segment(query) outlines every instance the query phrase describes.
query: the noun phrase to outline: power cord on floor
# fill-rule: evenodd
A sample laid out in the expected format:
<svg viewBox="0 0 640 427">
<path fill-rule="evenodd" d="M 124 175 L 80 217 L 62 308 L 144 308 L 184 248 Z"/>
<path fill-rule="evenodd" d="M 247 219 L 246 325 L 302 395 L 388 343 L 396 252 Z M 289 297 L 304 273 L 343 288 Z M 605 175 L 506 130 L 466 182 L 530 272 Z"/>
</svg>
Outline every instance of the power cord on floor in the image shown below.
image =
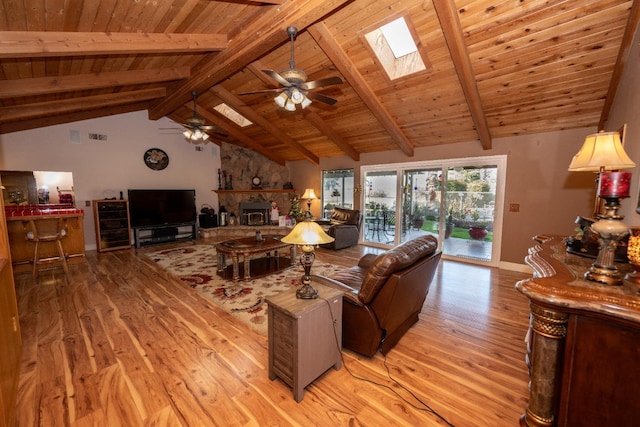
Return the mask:
<svg viewBox="0 0 640 427">
<path fill-rule="evenodd" d="M 451 423 L 445 417 L 431 407 L 408 388 L 392 377 L 387 361 L 386 354 L 383 355 L 383 363 L 387 371 L 388 378 L 411 395 L 414 399 L 420 403 L 422 407 L 418 406 L 406 399 L 391 387 L 373 380 L 355 375 L 348 367 L 345 362 L 344 356 L 341 350 L 341 346 L 334 326 L 337 321 L 333 313 L 330 301 L 320 296 L 327 304 L 331 315 L 332 328 L 334 335 L 335 341 L 341 360 L 342 364 L 350 375 L 355 379 L 375 385 L 386 389 L 390 391 L 407 404 L 417 410 L 433 414 L 445 423 L 448 427 L 456 427 Z"/>
</svg>

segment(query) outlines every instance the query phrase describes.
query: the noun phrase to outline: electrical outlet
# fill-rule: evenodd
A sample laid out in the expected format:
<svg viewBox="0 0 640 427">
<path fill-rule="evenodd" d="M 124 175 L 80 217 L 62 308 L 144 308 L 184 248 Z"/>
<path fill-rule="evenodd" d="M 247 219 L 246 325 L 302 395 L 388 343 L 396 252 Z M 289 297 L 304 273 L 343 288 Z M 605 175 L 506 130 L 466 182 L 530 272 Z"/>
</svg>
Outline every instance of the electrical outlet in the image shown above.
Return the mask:
<svg viewBox="0 0 640 427">
<path fill-rule="evenodd" d="M 512 212 L 519 212 L 520 208 L 520 205 L 516 203 L 513 203 L 509 205 L 509 211 Z"/>
</svg>

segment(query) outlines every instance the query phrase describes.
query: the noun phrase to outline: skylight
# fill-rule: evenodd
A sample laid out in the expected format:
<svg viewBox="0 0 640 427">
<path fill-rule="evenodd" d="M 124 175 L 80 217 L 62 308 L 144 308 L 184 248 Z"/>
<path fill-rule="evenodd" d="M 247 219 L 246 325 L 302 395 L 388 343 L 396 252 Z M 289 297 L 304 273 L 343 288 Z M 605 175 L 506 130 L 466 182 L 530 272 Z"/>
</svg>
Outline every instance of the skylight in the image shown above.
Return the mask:
<svg viewBox="0 0 640 427">
<path fill-rule="evenodd" d="M 373 53 L 378 59 L 378 63 L 382 66 L 388 77 L 392 80 L 396 79 L 422 71 L 427 70 L 427 62 L 426 55 L 418 46 L 410 30 L 408 21 L 404 17 L 400 17 L 384 25 L 374 29 L 364 34 L 368 46 Z"/>
<path fill-rule="evenodd" d="M 218 111 L 218 112 L 226 117 L 241 127 L 246 127 L 254 124 L 239 113 L 224 103 L 221 103 L 214 107 L 214 110 Z"/>
<path fill-rule="evenodd" d="M 391 22 L 380 27 L 381 31 L 396 59 L 397 59 L 408 54 L 417 52 L 417 48 L 404 18 L 399 18 Z"/>
</svg>

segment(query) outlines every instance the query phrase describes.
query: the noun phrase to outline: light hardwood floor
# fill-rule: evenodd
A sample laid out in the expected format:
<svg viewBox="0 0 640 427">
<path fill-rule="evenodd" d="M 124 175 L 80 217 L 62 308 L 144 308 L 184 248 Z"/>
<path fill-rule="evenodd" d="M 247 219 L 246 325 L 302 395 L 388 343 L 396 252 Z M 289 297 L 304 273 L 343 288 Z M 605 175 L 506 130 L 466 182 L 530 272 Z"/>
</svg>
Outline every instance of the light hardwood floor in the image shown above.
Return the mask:
<svg viewBox="0 0 640 427">
<path fill-rule="evenodd" d="M 268 342 L 143 256 L 145 250 L 132 249 L 99 254 L 89 250 L 86 264 L 72 267 L 67 278 L 59 271 L 44 272 L 36 283 L 29 274 L 16 277 L 24 346 L 17 411 L 17 426 L 286 426 L 290 425 L 313 426 L 439 426 L 448 424 L 424 407 L 425 403 L 454 426 L 515 426 L 526 405 L 528 393 L 523 339 L 528 325 L 528 301 L 514 289 L 514 284 L 528 275 L 443 260 L 431 288 L 419 320 L 385 359 L 378 353 L 372 360 L 344 350 L 344 367 L 338 371 L 331 369 L 308 387 L 300 404 L 295 402 L 290 388 L 279 380 L 268 380 Z M 379 250 L 360 246 L 335 252 L 319 249 L 317 259 L 342 265 L 354 265 L 362 254 Z M 389 379 L 387 365 L 391 377 L 407 389 Z"/>
</svg>

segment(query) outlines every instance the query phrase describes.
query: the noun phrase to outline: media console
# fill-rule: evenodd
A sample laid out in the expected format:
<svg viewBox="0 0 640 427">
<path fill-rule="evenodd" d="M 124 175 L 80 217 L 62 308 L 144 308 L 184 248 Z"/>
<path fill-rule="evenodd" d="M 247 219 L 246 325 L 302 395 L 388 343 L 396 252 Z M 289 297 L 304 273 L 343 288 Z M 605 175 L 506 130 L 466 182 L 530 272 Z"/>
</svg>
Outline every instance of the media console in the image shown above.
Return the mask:
<svg viewBox="0 0 640 427">
<path fill-rule="evenodd" d="M 196 222 L 191 223 L 170 224 L 159 226 L 149 226 L 133 227 L 135 246 L 137 248 L 157 244 L 196 239 Z"/>
</svg>

